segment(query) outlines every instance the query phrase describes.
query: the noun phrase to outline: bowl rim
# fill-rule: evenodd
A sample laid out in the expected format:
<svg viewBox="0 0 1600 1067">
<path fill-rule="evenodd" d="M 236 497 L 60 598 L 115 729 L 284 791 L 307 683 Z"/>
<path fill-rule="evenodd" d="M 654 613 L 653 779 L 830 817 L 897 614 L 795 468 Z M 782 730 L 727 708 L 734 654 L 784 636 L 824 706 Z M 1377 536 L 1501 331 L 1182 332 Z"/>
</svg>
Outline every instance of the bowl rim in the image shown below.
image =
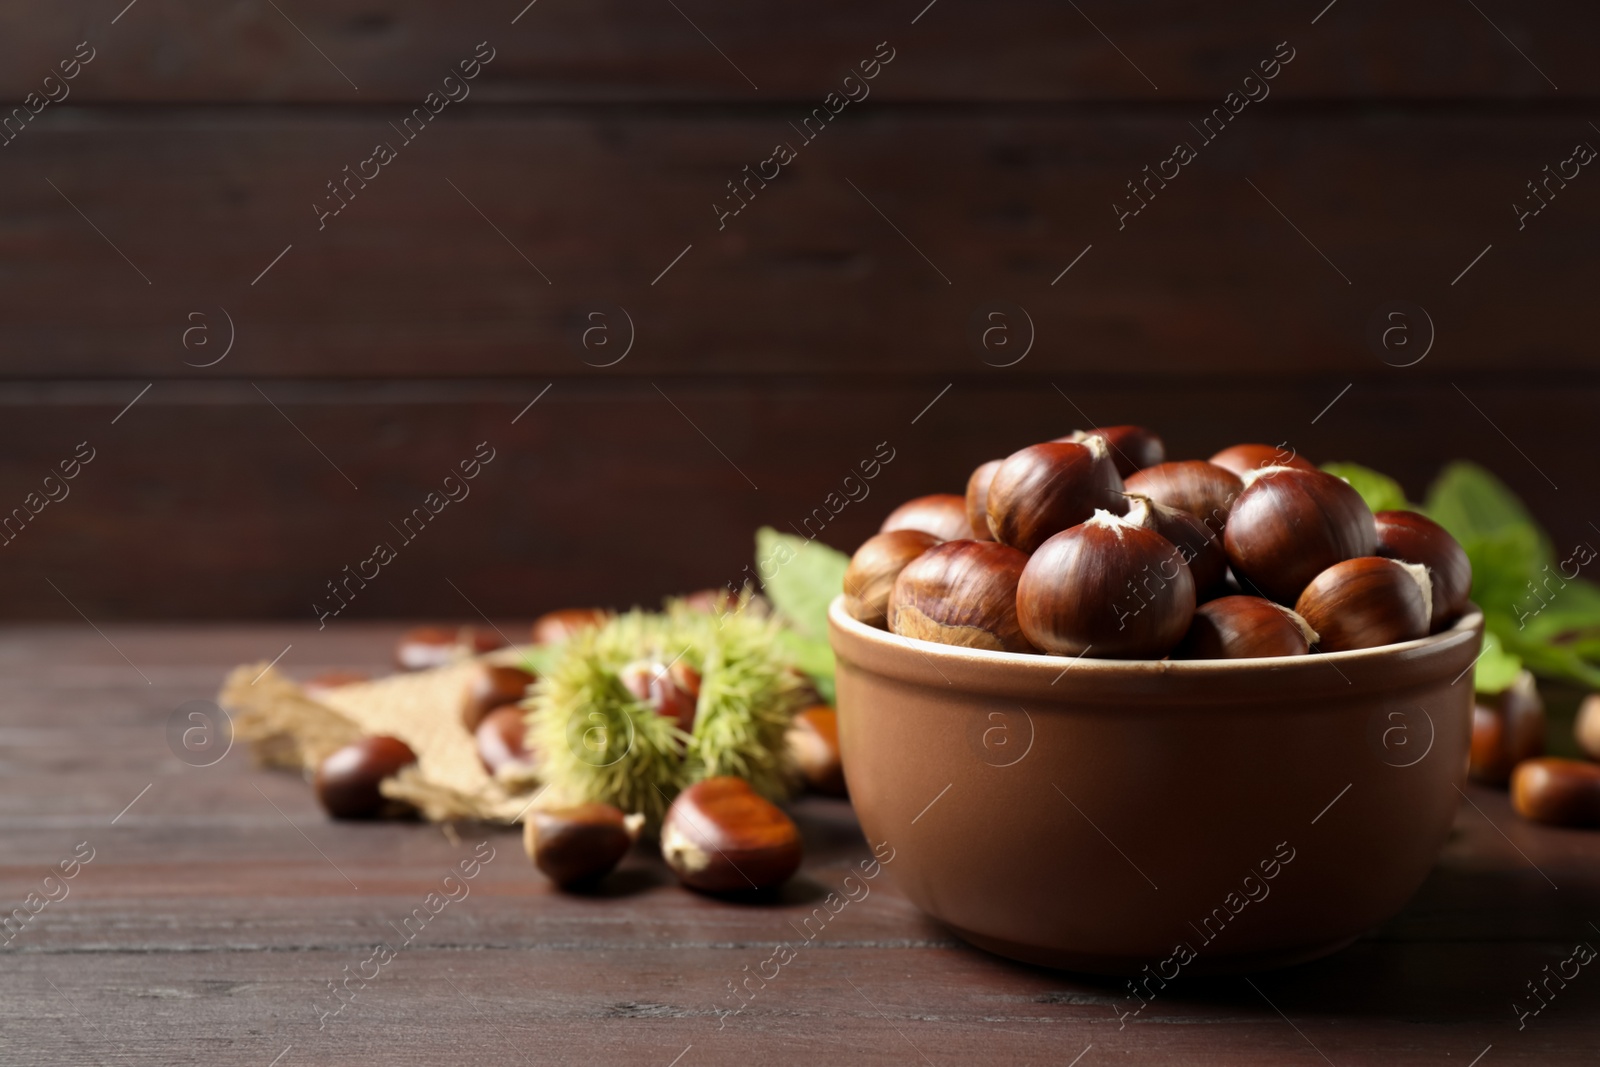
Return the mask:
<svg viewBox="0 0 1600 1067">
<path fill-rule="evenodd" d="M 858 621 L 845 610 L 842 593 L 829 604 L 830 641 L 840 661 L 913 683 L 980 689 L 1015 695 L 1090 696 L 1101 692 L 1135 690 L 1152 699 L 1227 700 L 1255 693 L 1265 698 L 1292 691 L 1307 698 L 1348 696 L 1385 688 L 1397 688 L 1445 676 L 1461 681 L 1478 657 L 1484 615 L 1474 604 L 1448 629 L 1416 640 L 1363 649 L 1298 656 L 1211 660 L 1142 660 L 1060 656 L 1044 653 L 1014 653 L 949 645 L 897 635 Z"/>
</svg>

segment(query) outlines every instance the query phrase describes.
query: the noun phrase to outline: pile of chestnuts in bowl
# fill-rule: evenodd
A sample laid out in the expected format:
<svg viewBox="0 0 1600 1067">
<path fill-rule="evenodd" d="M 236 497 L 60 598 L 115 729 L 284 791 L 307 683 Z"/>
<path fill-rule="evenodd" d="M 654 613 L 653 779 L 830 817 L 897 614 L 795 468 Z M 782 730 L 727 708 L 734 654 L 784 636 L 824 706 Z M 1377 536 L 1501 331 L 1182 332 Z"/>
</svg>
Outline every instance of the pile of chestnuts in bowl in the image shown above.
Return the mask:
<svg viewBox="0 0 1600 1067">
<path fill-rule="evenodd" d="M 1471 668 L 1482 640 L 1482 615 L 1470 605 L 1471 565 L 1445 529 L 1410 511 L 1372 511 L 1353 487 L 1282 447 L 1237 444 L 1204 460 L 1167 461 L 1162 441 L 1142 426 L 1109 426 L 1026 447 L 974 469 L 963 494 L 923 496 L 898 507 L 853 555 L 829 616 L 843 773 L 865 834 L 895 843 L 894 879 L 915 905 L 979 947 L 1031 963 L 1106 974 L 1136 974 L 1168 967 L 1179 944 L 1186 971 L 1224 973 L 1290 964 L 1333 952 L 1399 911 L 1425 878 L 1449 833 L 1465 780 L 1472 705 Z M 1271 897 L 1232 922 L 1245 896 Z"/>
<path fill-rule="evenodd" d="M 984 463 L 971 473 L 965 493 L 923 496 L 899 506 L 854 554 L 844 579 L 845 608 L 855 619 L 905 637 L 981 649 L 1103 659 L 1229 659 L 1289 656 L 1370 648 L 1418 639 L 1450 626 L 1468 607 L 1472 572 L 1465 552 L 1445 529 L 1410 510 L 1373 513 L 1352 486 L 1281 447 L 1243 443 L 1201 460 L 1166 461 L 1162 440 L 1144 427 L 1123 425 L 1078 432 Z"/>
</svg>

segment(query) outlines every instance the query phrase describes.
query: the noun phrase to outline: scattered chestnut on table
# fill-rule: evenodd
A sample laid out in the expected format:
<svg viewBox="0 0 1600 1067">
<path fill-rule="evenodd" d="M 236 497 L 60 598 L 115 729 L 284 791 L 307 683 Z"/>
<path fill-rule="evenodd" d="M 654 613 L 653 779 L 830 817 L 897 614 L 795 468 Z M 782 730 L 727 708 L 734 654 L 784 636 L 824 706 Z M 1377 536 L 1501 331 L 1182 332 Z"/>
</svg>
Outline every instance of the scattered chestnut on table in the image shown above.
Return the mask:
<svg viewBox="0 0 1600 1067">
<path fill-rule="evenodd" d="M 536 619 L 531 626 L 530 635 L 533 644 L 543 646 L 563 643 L 579 632 L 602 625 L 613 617 L 612 612 L 599 608 L 568 608 L 549 612 Z"/>
<path fill-rule="evenodd" d="M 994 541 L 959 540 L 946 542 L 927 550 L 902 569 L 891 592 L 887 615 L 889 631 L 902 636 L 961 646 L 1011 652 L 1028 652 L 1036 650 L 1023 634 L 1018 622 L 1018 582 L 1029 559 L 1022 551 Z"/>
<path fill-rule="evenodd" d="M 529 812 L 524 825 L 524 848 L 535 866 L 562 889 L 576 888 L 592 884 L 611 872 L 631 848 L 643 823 L 643 815 L 629 816 L 610 804 L 587 803 L 565 808 Z"/>
<path fill-rule="evenodd" d="M 1086 522 L 1050 537 L 1027 561 L 1017 587 L 1017 619 L 1027 640 L 1045 652 L 1074 656 L 1092 653 L 1098 658 L 1162 658 L 1175 647 L 1188 631 L 1196 603 L 1193 579 L 1177 548 L 1162 536 L 1103 510 Z"/>
<path fill-rule="evenodd" d="M 1548 757 L 1524 760 L 1516 766 L 1510 779 L 1512 804 L 1519 813 L 1530 820 L 1551 825 L 1573 827 L 1600 827 L 1600 765 L 1585 761 Z"/>
<path fill-rule="evenodd" d="M 682 791 L 673 801 L 663 821 L 660 843 L 664 860 L 683 884 L 705 892 L 720 893 L 767 889 L 782 884 L 798 870 L 803 853 L 798 828 L 782 810 L 755 792 L 745 780 L 728 775 L 704 779 Z"/>
<path fill-rule="evenodd" d="M 1139 471 L 1126 480 L 1126 491 L 1131 494 L 1143 495 L 1159 503 L 1195 515 L 1214 534 L 1219 535 L 1229 520 L 1232 508 L 1243 487 L 1240 477 L 1229 470 L 1206 461 L 1191 460 L 1162 463 Z"/>
<path fill-rule="evenodd" d="M 989 525 L 987 511 L 989 489 L 995 473 L 1004 461 L 997 459 L 985 462 L 975 469 L 969 477 L 967 484 L 965 498 L 966 511 L 971 532 L 965 536 L 978 540 L 995 540 L 994 535 Z"/>
<path fill-rule="evenodd" d="M 827 705 L 813 705 L 797 713 L 787 734 L 787 746 L 807 785 L 813 791 L 831 796 L 844 797 L 847 792 L 841 761 L 836 709 Z"/>
<path fill-rule="evenodd" d="M 1544 755 L 1545 749 L 1546 721 L 1545 709 L 1532 673 L 1524 670 L 1507 690 L 1494 695 L 1478 694 L 1473 711 L 1469 772 L 1473 779 L 1490 785 L 1505 786 L 1519 762 Z"/>
<path fill-rule="evenodd" d="M 1469 603 L 1472 577 L 1471 565 L 1465 551 L 1450 533 L 1427 517 L 1412 511 L 1392 510 L 1375 513 L 1376 555 L 1427 566 L 1432 583 L 1432 606 L 1431 631 L 1438 632 L 1466 611 Z"/>
<path fill-rule="evenodd" d="M 1248 443 L 1231 446 L 1220 451 L 1209 458 L 1208 462 L 1226 468 L 1242 478 L 1248 473 L 1274 466 L 1284 466 L 1315 471 L 1315 465 L 1296 454 L 1293 450 L 1278 446 Z"/>
<path fill-rule="evenodd" d="M 1575 721 L 1574 730 L 1575 739 L 1580 749 L 1591 759 L 1600 760 L 1600 694 L 1590 694 L 1581 702 Z"/>
<path fill-rule="evenodd" d="M 1165 461 L 1165 447 L 1161 438 L 1145 427 L 1134 425 L 1118 425 L 1076 431 L 1061 440 L 1080 443 L 1092 434 L 1106 439 L 1115 466 L 1120 476 L 1126 478 L 1139 470 L 1158 465 Z"/>
<path fill-rule="evenodd" d="M 1098 508 L 1120 514 L 1126 510 L 1122 481 L 1111 458 L 1105 438 L 1090 435 L 1082 443 L 1050 442 L 1029 446 L 1009 455 L 994 472 L 987 495 L 988 525 L 996 541 L 1031 554 L 1050 536 L 1088 520 Z"/>
<path fill-rule="evenodd" d="M 315 794 L 327 813 L 337 819 L 362 819 L 399 816 L 411 812 L 410 806 L 383 796 L 379 788 L 381 781 L 396 774 L 404 767 L 415 763 L 418 759 L 411 748 L 397 738 L 386 736 L 373 736 L 360 739 L 331 753 L 323 759 L 315 773 L 313 784 Z"/>
<path fill-rule="evenodd" d="M 905 529 L 921 530 L 943 541 L 971 537 L 971 527 L 967 517 L 965 496 L 955 494 L 932 494 L 915 498 L 894 509 L 881 525 L 879 532 L 884 533 Z"/>
<path fill-rule="evenodd" d="M 618 676 L 625 689 L 638 700 L 650 706 L 660 715 L 673 719 L 682 731 L 692 734 L 702 682 L 700 672 L 680 659 L 664 664 L 656 660 L 642 659 L 630 662 L 620 669 Z"/>
<path fill-rule="evenodd" d="M 843 577 L 844 608 L 852 617 L 871 626 L 882 627 L 886 625 L 889 600 L 896 580 L 905 566 L 941 541 L 936 536 L 920 530 L 902 529 L 874 535 L 861 544 L 852 557 Z"/>
<path fill-rule="evenodd" d="M 1431 615 L 1431 596 L 1426 568 L 1381 557 L 1365 556 L 1337 563 L 1317 575 L 1299 596 L 1294 611 L 1319 635 L 1317 645 L 1319 651 L 1332 652 L 1362 649 L 1427 637 Z"/>
<path fill-rule="evenodd" d="M 468 626 L 455 627 L 425 626 L 411 629 L 401 636 L 396 648 L 395 657 L 397 666 L 404 670 L 419 670 L 442 666 L 505 646 L 504 640 L 495 632 Z"/>
<path fill-rule="evenodd" d="M 475 740 L 479 756 L 487 771 L 492 775 L 507 767 L 532 768 L 535 762 L 535 754 L 527 747 L 526 730 L 527 709 L 518 704 L 507 704 L 493 710 L 480 721 L 475 731 Z"/>
<path fill-rule="evenodd" d="M 1267 597 L 1285 604 L 1294 604 L 1313 579 L 1333 565 L 1355 557 L 1373 557 L 1376 547 L 1376 529 L 1373 515 L 1359 494 L 1344 480 L 1322 471 L 1273 466 L 1256 473 L 1235 500 L 1223 534 L 1224 547 L 1232 569 L 1246 592 Z M 1325 631 L 1302 610 L 1296 609 L 1320 634 Z"/>
<path fill-rule="evenodd" d="M 1173 659 L 1232 659 L 1306 655 L 1318 639 L 1317 633 L 1299 616 L 1289 609 L 1263 598 L 1239 595 L 1218 598 L 1197 606 L 1188 632 L 1172 654 Z"/>
<path fill-rule="evenodd" d="M 469 683 L 462 707 L 461 718 L 463 726 L 473 732 L 489 712 L 503 705 L 520 701 L 536 677 L 529 672 L 516 667 L 487 664 L 478 664 Z"/>
<path fill-rule="evenodd" d="M 1129 523 L 1154 531 L 1173 543 L 1189 567 L 1195 586 L 1197 599 L 1203 599 L 1221 586 L 1227 566 L 1227 560 L 1221 542 L 1200 519 L 1188 512 L 1157 503 L 1149 498 L 1135 494 L 1128 494 L 1130 504 L 1125 517 Z"/>
</svg>

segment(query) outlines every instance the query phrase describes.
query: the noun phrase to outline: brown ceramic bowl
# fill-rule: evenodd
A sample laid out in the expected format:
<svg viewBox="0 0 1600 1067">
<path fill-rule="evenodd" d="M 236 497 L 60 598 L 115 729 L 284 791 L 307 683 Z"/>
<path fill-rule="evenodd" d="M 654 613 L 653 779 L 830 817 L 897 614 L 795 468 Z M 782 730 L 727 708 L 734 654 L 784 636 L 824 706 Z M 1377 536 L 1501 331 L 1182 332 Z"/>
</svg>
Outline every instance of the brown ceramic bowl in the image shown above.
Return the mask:
<svg viewBox="0 0 1600 1067">
<path fill-rule="evenodd" d="M 1468 765 L 1473 694 L 1470 668 L 1481 644 L 1482 617 L 1476 610 L 1440 635 L 1380 648 L 1311 656 L 1229 661 L 1114 661 L 989 652 L 903 638 L 854 621 L 836 599 L 830 613 L 842 755 L 850 795 L 869 842 L 894 849 L 887 869 L 913 902 L 975 945 L 1026 962 L 1106 974 L 1226 973 L 1292 964 L 1333 952 L 1398 912 L 1427 875 L 1451 827 Z"/>
</svg>

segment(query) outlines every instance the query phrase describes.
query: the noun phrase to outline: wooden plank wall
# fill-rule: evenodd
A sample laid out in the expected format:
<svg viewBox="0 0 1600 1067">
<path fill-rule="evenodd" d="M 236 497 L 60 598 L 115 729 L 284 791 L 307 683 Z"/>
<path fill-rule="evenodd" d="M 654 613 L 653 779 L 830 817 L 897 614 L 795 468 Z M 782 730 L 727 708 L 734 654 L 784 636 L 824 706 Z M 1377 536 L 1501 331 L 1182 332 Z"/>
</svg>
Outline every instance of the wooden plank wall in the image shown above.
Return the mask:
<svg viewBox="0 0 1600 1067">
<path fill-rule="evenodd" d="M 1561 544 L 1594 537 L 1599 481 L 1583 433 L 1597 404 L 1593 247 L 1600 197 L 1574 146 L 1599 143 L 1593 9 L 1569 0 L 1531 5 L 1312 3 L 1188 4 L 806 4 L 499 2 L 455 7 L 391 0 L 206 5 L 140 0 L 133 5 L 16 3 L 0 13 L 0 105 L 15 108 L 0 148 L 0 510 L 40 508 L 0 536 L 0 616 L 19 618 L 308 617 L 325 584 L 388 539 L 399 553 L 348 608 L 349 615 L 525 615 L 567 603 L 631 603 L 739 577 L 757 525 L 798 526 L 859 462 L 886 447 L 895 459 L 821 534 L 848 549 L 900 498 L 959 485 L 976 462 L 1090 422 L 1148 421 L 1179 455 L 1203 455 L 1235 440 L 1290 441 L 1306 455 L 1383 466 L 1417 493 L 1449 458 L 1481 461 L 1521 491 Z M 411 542 L 392 530 L 483 441 L 495 459 Z M 1373 322 L 1402 322 L 1412 347 L 1375 348 Z M 1230 102 L 1239 112 L 1207 140 L 1201 121 Z M 1010 347 L 977 343 L 991 321 L 1003 321 Z M 801 120 L 839 109 L 808 141 Z M 78 477 L 45 483 L 64 460 Z M 1164 165 L 1183 141 L 1194 160 Z"/>
</svg>

